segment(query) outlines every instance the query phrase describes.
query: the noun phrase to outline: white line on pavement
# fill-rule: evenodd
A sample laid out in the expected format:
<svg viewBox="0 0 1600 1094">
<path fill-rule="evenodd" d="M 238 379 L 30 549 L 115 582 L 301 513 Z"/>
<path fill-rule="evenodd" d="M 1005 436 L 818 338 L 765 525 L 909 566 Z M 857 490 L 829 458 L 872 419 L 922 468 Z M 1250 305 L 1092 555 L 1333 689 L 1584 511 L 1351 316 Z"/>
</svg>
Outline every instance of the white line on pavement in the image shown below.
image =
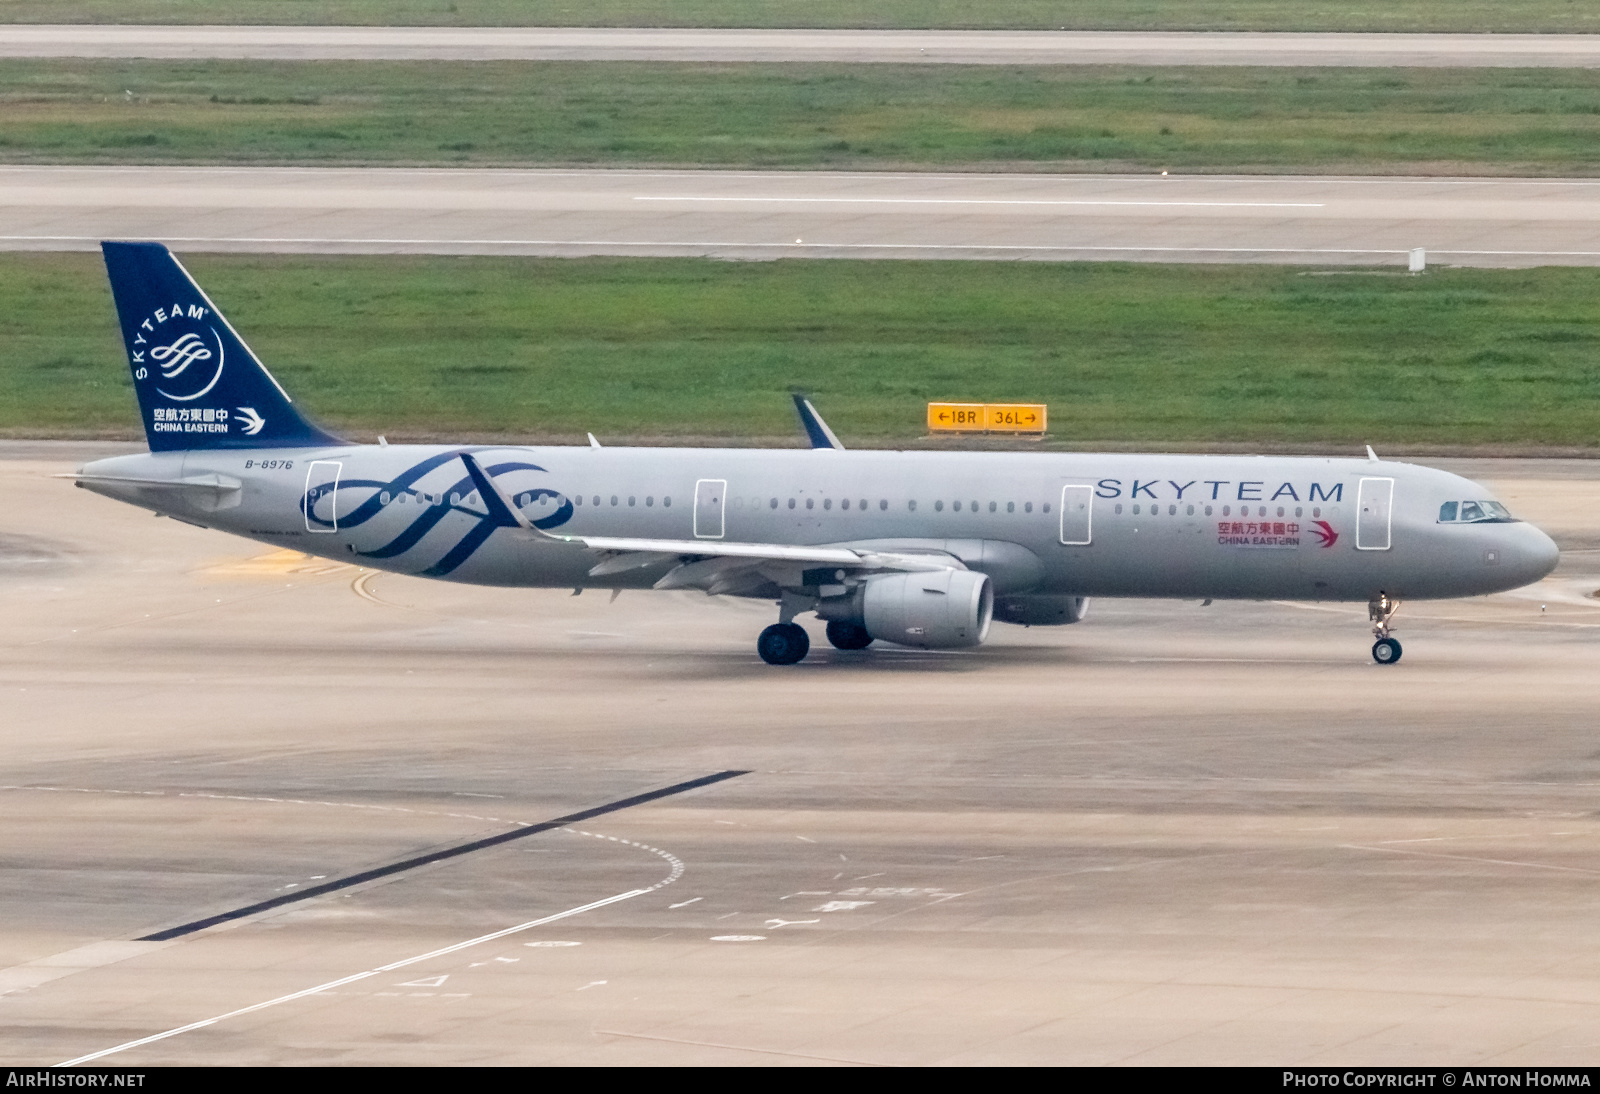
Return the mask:
<svg viewBox="0 0 1600 1094">
<path fill-rule="evenodd" d="M 331 990 L 341 986 L 449 954 L 638 896 L 652 889 L 635 889 L 584 905 L 359 973 L 273 999 L 65 1061 L 55 1066 L 62 1067 L 81 1065 L 128 1050 L 216 1024 L 226 1020 Z"/>
</svg>

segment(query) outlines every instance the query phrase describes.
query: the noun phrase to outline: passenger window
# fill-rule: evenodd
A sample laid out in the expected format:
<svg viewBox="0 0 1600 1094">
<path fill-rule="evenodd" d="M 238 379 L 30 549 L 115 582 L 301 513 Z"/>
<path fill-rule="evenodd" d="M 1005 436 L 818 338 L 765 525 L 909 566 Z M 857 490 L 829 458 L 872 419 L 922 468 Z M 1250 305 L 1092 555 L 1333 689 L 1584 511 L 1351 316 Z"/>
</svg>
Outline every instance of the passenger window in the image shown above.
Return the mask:
<svg viewBox="0 0 1600 1094">
<path fill-rule="evenodd" d="M 1297 506 L 1295 509 L 1295 515 L 1297 518 L 1302 517 L 1303 513 L 1302 507 Z"/>
<path fill-rule="evenodd" d="M 831 499 L 825 499 L 822 507 L 826 510 L 831 510 L 831 506 L 832 504 Z"/>
<path fill-rule="evenodd" d="M 989 504 L 989 510 L 992 514 L 997 511 L 997 503 L 992 501 Z"/>
<path fill-rule="evenodd" d="M 796 500 L 792 496 L 788 501 L 788 507 L 791 511 L 796 508 Z"/>
<path fill-rule="evenodd" d="M 597 506 L 601 505 L 601 496 L 593 496 L 592 501 L 592 505 Z"/>
<path fill-rule="evenodd" d="M 860 499 L 859 504 L 859 509 L 864 511 L 868 508 L 868 504 L 867 499 Z"/>
<path fill-rule="evenodd" d="M 653 496 L 647 496 L 646 501 L 646 507 L 653 507 L 654 501 Z"/>
<path fill-rule="evenodd" d="M 614 507 L 618 505 L 619 501 L 618 495 L 613 495 L 610 500 L 610 504 Z"/>
<path fill-rule="evenodd" d="M 1452 522 L 1457 521 L 1458 503 L 1453 501 L 1444 503 L 1441 506 L 1439 517 L 1439 522 Z"/>
<path fill-rule="evenodd" d="M 908 500 L 908 509 L 913 512 L 917 509 L 917 504 L 915 500 Z"/>
<path fill-rule="evenodd" d="M 1141 506 L 1137 503 L 1132 506 L 1132 513 L 1135 515 L 1139 515 L 1141 512 Z"/>
<path fill-rule="evenodd" d="M 1281 518 L 1285 516 L 1285 508 L 1280 506 L 1276 511 L 1276 515 Z"/>
<path fill-rule="evenodd" d="M 1048 514 L 1051 510 L 1050 503 L 1046 502 L 1041 507 L 1043 513 Z"/>
<path fill-rule="evenodd" d="M 961 503 L 958 499 L 952 503 L 953 511 L 957 512 L 961 511 Z"/>
<path fill-rule="evenodd" d="M 580 494 L 573 499 L 576 506 L 583 506 L 583 499 Z"/>
<path fill-rule="evenodd" d="M 935 502 L 935 509 L 938 513 L 943 511 L 944 504 L 941 499 Z"/>
<path fill-rule="evenodd" d="M 383 505 L 388 505 L 391 501 L 391 494 L 386 491 L 380 493 L 380 503 Z"/>
<path fill-rule="evenodd" d="M 776 497 L 770 498 L 769 508 L 773 509 L 777 509 L 779 505 L 779 501 Z"/>
<path fill-rule="evenodd" d="M 809 510 L 814 509 L 815 499 L 813 498 L 807 498 L 805 502 L 805 507 Z"/>
<path fill-rule="evenodd" d="M 636 503 L 636 499 L 633 495 L 628 498 L 628 507 L 634 507 Z"/>
<path fill-rule="evenodd" d="M 1480 505 L 1473 501 L 1465 501 L 1461 503 L 1460 520 L 1464 522 L 1469 521 L 1474 521 L 1483 519 L 1485 515 Z"/>
<path fill-rule="evenodd" d="M 452 492 L 450 495 L 450 503 L 452 506 L 459 505 L 461 501 L 461 495 L 457 492 Z"/>
<path fill-rule="evenodd" d="M 1007 504 L 1006 511 L 1009 513 L 1015 513 L 1015 502 L 1008 502 Z M 1120 506 L 1119 509 L 1120 512 Z"/>
<path fill-rule="evenodd" d="M 1204 507 L 1204 514 L 1208 517 L 1213 516 L 1213 507 L 1209 505 Z"/>
<path fill-rule="evenodd" d="M 1222 515 L 1227 516 L 1231 515 L 1231 507 L 1227 505 L 1222 508 Z"/>
<path fill-rule="evenodd" d="M 1027 502 L 1024 506 L 1025 513 L 1031 513 L 1033 509 L 1033 502 Z"/>
<path fill-rule="evenodd" d="M 886 511 L 888 507 L 888 503 L 886 499 L 880 499 L 880 511 Z"/>
<path fill-rule="evenodd" d="M 850 502 L 848 498 L 846 498 L 841 500 L 841 509 L 847 511 L 850 507 Z"/>
<path fill-rule="evenodd" d="M 977 513 L 979 510 L 979 504 L 976 500 L 970 501 L 970 508 L 972 512 Z"/>
<path fill-rule="evenodd" d="M 1195 508 L 1192 504 L 1187 507 L 1186 515 L 1191 516 L 1195 515 Z"/>
<path fill-rule="evenodd" d="M 1169 515 L 1176 515 L 1177 507 L 1175 504 L 1169 504 L 1168 511 Z"/>
<path fill-rule="evenodd" d="M 664 507 L 670 507 L 671 503 L 671 499 L 669 495 L 663 498 L 663 503 Z"/>
<path fill-rule="evenodd" d="M 1117 503 L 1114 508 L 1114 512 L 1118 515 L 1122 514 L 1123 510 L 1123 506 L 1121 503 Z"/>
</svg>

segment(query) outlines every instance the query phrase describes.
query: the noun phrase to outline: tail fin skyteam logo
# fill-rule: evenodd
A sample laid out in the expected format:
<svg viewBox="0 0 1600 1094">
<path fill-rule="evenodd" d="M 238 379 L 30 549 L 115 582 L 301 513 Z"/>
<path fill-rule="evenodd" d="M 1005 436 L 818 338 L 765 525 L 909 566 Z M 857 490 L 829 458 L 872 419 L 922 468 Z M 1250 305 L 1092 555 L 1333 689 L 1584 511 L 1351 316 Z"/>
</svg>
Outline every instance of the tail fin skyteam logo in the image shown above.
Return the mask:
<svg viewBox="0 0 1600 1094">
<path fill-rule="evenodd" d="M 175 304 L 170 309 L 158 308 L 138 325 L 130 348 L 135 379 L 142 382 L 151 377 L 151 364 L 161 373 L 155 390 L 166 399 L 180 403 L 198 400 L 210 392 L 221 378 L 226 364 L 222 341 L 214 327 L 202 323 L 210 313 L 204 306 Z"/>
</svg>

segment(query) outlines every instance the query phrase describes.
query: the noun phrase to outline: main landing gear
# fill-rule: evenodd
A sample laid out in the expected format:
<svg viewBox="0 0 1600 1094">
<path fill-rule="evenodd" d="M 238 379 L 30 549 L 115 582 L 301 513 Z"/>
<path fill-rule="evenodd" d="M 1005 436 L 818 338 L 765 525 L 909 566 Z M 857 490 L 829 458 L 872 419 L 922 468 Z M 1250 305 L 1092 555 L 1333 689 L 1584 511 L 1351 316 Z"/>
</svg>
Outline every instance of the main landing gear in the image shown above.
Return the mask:
<svg viewBox="0 0 1600 1094">
<path fill-rule="evenodd" d="M 764 662 L 774 665 L 786 665 L 798 663 L 808 654 L 810 645 L 809 637 L 805 629 L 791 621 L 771 625 L 764 629 L 758 638 L 757 650 Z"/>
<path fill-rule="evenodd" d="M 1386 665 L 1397 663 L 1402 655 L 1402 648 L 1399 642 L 1390 636 L 1390 621 L 1400 606 L 1400 601 L 1380 592 L 1379 596 L 1369 603 L 1369 617 L 1373 624 L 1373 632 L 1376 640 L 1372 648 L 1372 655 L 1377 664 Z"/>
<path fill-rule="evenodd" d="M 758 653 L 767 664 L 786 665 L 798 663 L 807 656 L 810 646 L 809 636 L 801 626 L 792 622 L 781 622 L 763 629 L 757 641 Z M 868 647 L 874 639 L 866 629 L 858 624 L 839 621 L 828 622 L 826 632 L 829 643 L 839 650 L 860 650 Z"/>
</svg>

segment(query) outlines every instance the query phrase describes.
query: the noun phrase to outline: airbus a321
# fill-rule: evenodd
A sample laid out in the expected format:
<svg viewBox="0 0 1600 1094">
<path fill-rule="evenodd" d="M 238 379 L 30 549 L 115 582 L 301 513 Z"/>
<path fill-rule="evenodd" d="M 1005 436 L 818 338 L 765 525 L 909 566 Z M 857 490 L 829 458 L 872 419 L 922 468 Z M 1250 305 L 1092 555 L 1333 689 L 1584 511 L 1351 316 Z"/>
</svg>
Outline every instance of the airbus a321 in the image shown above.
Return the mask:
<svg viewBox="0 0 1600 1094">
<path fill-rule="evenodd" d="M 1093 597 L 1224 598 L 1366 602 L 1373 627 L 1375 661 L 1394 665 L 1402 655 L 1390 621 L 1402 599 L 1454 598 L 1512 589 L 1541 579 L 1558 563 L 1557 545 L 1474 482 L 1436 469 L 1368 458 L 845 450 L 806 399 L 795 398 L 812 448 L 779 450 L 601 447 L 490 445 L 369 445 L 346 442 L 309 422 L 174 256 L 158 242 L 106 242 L 103 249 L 150 453 L 94 461 L 75 475 L 79 486 L 188 523 L 315 555 L 398 573 L 493 586 L 595 589 L 687 589 L 774 602 L 778 619 L 756 639 L 760 657 L 777 666 L 805 658 L 810 639 L 795 617 L 815 612 L 833 646 L 854 651 L 878 641 L 934 650 L 984 643 L 994 622 L 1037 626 L 1077 623 Z"/>
</svg>

